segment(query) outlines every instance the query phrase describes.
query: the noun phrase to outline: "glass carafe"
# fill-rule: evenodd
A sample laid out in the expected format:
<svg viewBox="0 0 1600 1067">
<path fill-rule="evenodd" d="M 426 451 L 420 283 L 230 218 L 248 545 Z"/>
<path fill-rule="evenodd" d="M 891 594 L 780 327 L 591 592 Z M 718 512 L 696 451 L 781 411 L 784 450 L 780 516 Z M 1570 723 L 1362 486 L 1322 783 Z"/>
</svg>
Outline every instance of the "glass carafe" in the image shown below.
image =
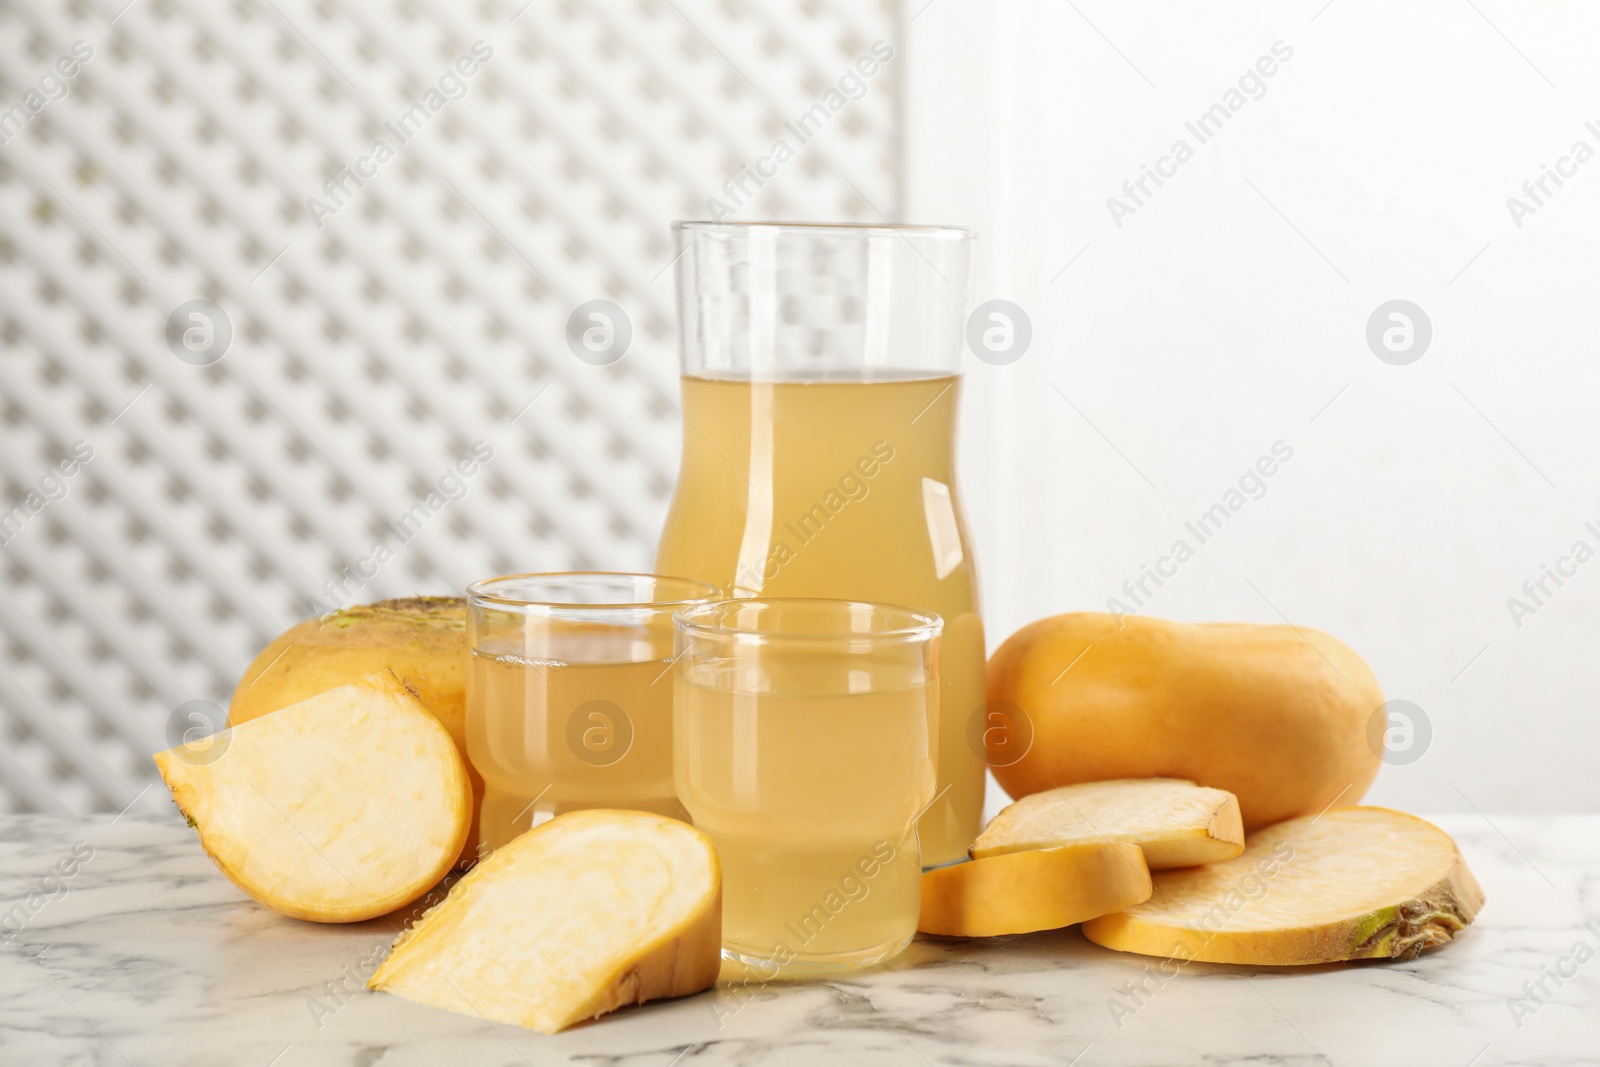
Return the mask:
<svg viewBox="0 0 1600 1067">
<path fill-rule="evenodd" d="M 710 582 L 739 597 L 823 597 L 902 604 L 939 614 L 944 622 L 936 795 L 919 823 L 922 864 L 930 866 L 960 859 L 980 828 L 986 767 L 967 739 L 968 721 L 984 704 L 985 648 L 974 557 L 955 477 L 955 442 L 971 233 L 956 228 L 825 225 L 678 223 L 677 277 L 681 343 L 683 447 L 679 478 L 662 537 L 656 570 Z M 851 736 L 818 739 L 818 743 L 849 746 Z"/>
</svg>

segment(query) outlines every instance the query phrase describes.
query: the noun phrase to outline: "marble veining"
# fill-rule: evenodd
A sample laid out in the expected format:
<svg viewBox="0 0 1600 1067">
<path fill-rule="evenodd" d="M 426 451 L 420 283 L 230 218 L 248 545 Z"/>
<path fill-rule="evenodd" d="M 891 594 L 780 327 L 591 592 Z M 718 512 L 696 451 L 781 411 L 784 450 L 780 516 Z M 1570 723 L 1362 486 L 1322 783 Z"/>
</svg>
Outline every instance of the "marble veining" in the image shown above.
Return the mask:
<svg viewBox="0 0 1600 1067">
<path fill-rule="evenodd" d="M 979 942 L 919 938 L 903 956 L 876 970 L 829 981 L 759 985 L 727 981 L 701 996 L 635 1008 L 553 1038 L 423 1007 L 362 989 L 362 981 L 393 939 L 398 920 L 323 927 L 278 916 L 246 899 L 216 871 L 181 821 L 0 817 L 0 1064 L 225 1064 L 249 1067 L 563 1063 L 624 1067 L 839 1063 L 1181 1067 L 1211 1064 L 1489 1067 L 1504 1065 L 1600 1064 L 1600 816 L 1522 818 L 1461 815 L 1436 820 L 1457 837 L 1489 899 L 1484 914 L 1458 941 L 1413 961 L 1296 969 L 1190 965 L 1169 977 L 1153 959 L 1111 952 L 1088 943 L 1075 929 Z"/>
</svg>

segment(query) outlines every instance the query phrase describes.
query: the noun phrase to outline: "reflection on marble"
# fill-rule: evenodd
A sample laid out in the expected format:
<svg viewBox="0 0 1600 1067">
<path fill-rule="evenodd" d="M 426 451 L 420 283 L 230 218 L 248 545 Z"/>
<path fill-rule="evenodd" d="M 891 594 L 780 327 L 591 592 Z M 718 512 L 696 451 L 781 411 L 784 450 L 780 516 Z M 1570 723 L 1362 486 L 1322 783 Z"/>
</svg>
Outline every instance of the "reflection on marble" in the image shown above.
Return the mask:
<svg viewBox="0 0 1600 1067">
<path fill-rule="evenodd" d="M 310 1067 L 314 1065 L 595 1064 L 622 1067 L 834 1063 L 967 1064 L 1192 1065 L 1215 1063 L 1378 1065 L 1600 1064 L 1600 816 L 1485 819 L 1473 814 L 1436 820 L 1457 837 L 1489 898 L 1484 914 L 1458 941 L 1412 962 L 1263 970 L 1193 963 L 1168 979 L 1154 960 L 1102 950 L 1072 930 L 979 942 L 920 939 L 888 966 L 841 980 L 761 985 L 724 984 L 698 997 L 634 1008 L 553 1038 L 430 1009 L 360 988 L 396 930 L 390 920 L 326 927 L 284 918 L 251 903 L 216 871 L 182 823 L 0 817 L 0 896 L 7 939 L 0 947 L 0 1063 Z"/>
</svg>

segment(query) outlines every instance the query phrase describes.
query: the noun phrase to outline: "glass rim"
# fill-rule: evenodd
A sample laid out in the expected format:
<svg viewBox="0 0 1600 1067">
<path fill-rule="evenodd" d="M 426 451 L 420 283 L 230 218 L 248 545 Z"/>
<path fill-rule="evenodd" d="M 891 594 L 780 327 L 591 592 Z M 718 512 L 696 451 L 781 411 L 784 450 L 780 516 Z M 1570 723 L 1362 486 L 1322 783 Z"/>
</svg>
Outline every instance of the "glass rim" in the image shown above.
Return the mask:
<svg viewBox="0 0 1600 1067">
<path fill-rule="evenodd" d="M 762 220 L 723 222 L 707 220 L 677 220 L 672 223 L 673 233 L 718 233 L 736 231 L 766 230 L 779 232 L 790 231 L 811 234 L 908 236 L 931 237 L 950 239 L 977 239 L 977 231 L 967 227 L 937 224 L 908 224 L 892 223 L 870 224 L 842 222 L 813 222 Z"/>
<path fill-rule="evenodd" d="M 683 608 L 674 613 L 674 629 L 687 634 L 757 639 L 763 641 L 807 640 L 812 641 L 913 641 L 930 639 L 943 633 L 944 620 L 936 613 L 897 604 L 845 598 L 803 597 L 740 597 L 717 599 Z M 892 613 L 902 620 L 911 620 L 909 625 L 891 625 L 886 629 L 863 631 L 844 630 L 774 631 L 744 626 L 696 621 L 695 616 L 737 606 L 780 606 L 784 605 L 818 607 L 862 606 L 888 621 Z"/>
<path fill-rule="evenodd" d="M 675 610 L 714 601 L 722 595 L 720 588 L 706 582 L 678 576 L 639 572 L 597 571 L 558 571 L 554 572 L 527 572 L 495 576 L 474 581 L 465 588 L 469 605 L 474 608 L 493 608 L 511 611 L 604 611 Z M 702 595 L 676 596 L 641 601 L 625 599 L 607 602 L 589 602 L 497 595 L 489 590 L 500 583 L 524 582 L 555 585 L 559 583 L 604 585 L 610 583 L 619 588 L 630 582 L 636 583 L 640 580 L 678 585 L 680 591 L 693 589 Z"/>
</svg>

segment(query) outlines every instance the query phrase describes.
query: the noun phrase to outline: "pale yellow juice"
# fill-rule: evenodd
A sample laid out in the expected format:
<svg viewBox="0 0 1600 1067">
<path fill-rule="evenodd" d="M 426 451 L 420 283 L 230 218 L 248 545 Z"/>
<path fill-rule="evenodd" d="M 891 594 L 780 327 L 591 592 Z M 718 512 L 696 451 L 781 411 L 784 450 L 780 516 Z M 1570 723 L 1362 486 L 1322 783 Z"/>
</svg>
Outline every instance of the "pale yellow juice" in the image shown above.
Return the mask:
<svg viewBox="0 0 1600 1067">
<path fill-rule="evenodd" d="M 937 788 L 942 793 L 921 821 L 921 862 L 928 866 L 960 859 L 980 828 L 985 767 L 966 739 L 968 720 L 984 703 L 985 648 L 974 559 L 955 482 L 955 422 L 960 386 L 957 376 L 874 380 L 758 382 L 691 377 L 682 378 L 682 408 L 685 421 L 682 466 L 658 554 L 657 571 L 713 582 L 739 596 L 821 596 L 904 604 L 944 617 Z"/>
<path fill-rule="evenodd" d="M 723 863 L 723 941 L 725 950 L 769 972 L 806 973 L 871 962 L 894 955 L 915 933 L 920 897 L 920 870 L 914 818 L 934 794 L 937 682 L 896 686 L 896 675 L 909 676 L 908 665 L 852 664 L 848 695 L 830 695 L 839 669 L 836 652 L 833 664 L 786 663 L 749 670 L 714 660 L 680 672 L 676 694 L 676 778 L 680 797 L 697 827 L 712 837 Z"/>
<path fill-rule="evenodd" d="M 486 781 L 480 821 L 482 841 L 493 850 L 540 821 L 569 810 L 600 807 L 639 809 L 682 818 L 682 808 L 674 802 L 672 754 L 672 675 L 670 659 L 589 663 L 473 652 L 468 690 L 467 737 L 470 760 Z"/>
</svg>

